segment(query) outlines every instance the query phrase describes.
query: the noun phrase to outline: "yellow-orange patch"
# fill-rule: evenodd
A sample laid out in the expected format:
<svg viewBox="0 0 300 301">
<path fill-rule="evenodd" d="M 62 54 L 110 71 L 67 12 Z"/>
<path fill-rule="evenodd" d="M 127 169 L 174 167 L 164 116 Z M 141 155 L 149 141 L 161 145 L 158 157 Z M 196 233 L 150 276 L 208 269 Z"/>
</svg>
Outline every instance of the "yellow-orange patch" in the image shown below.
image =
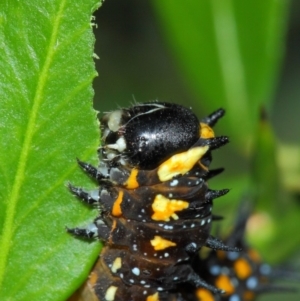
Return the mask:
<svg viewBox="0 0 300 301">
<path fill-rule="evenodd" d="M 159 301 L 159 298 L 158 293 L 156 293 L 147 297 L 146 301 Z"/>
<path fill-rule="evenodd" d="M 229 277 L 225 275 L 221 275 L 217 277 L 215 285 L 219 288 L 224 290 L 225 291 L 225 295 L 229 295 L 233 294 L 235 290 L 233 284 L 231 282 Z"/>
<path fill-rule="evenodd" d="M 237 259 L 234 263 L 234 269 L 236 274 L 239 279 L 245 279 L 251 275 L 252 271 L 252 269 L 248 262 L 245 259 L 241 258 L 242 259 Z"/>
<path fill-rule="evenodd" d="M 155 236 L 153 240 L 150 241 L 151 245 L 153 246 L 155 250 L 163 250 L 169 247 L 176 246 L 176 243 L 173 242 L 165 239 L 159 236 Z"/>
<path fill-rule="evenodd" d="M 160 194 L 156 196 L 152 205 L 152 210 L 153 208 L 154 214 L 150 217 L 154 220 L 159 221 L 170 221 L 170 217 L 171 217 L 176 220 L 178 219 L 178 215 L 174 213 L 177 211 L 181 211 L 187 208 L 188 208 L 189 204 L 188 202 L 180 200 L 171 200 L 167 198 Z"/>
<path fill-rule="evenodd" d="M 209 291 L 206 289 L 202 288 L 198 288 L 196 292 L 196 294 L 198 301 L 213 301 L 215 300 L 213 294 Z"/>
<path fill-rule="evenodd" d="M 126 188 L 130 189 L 134 189 L 138 187 L 139 187 L 138 180 L 137 182 L 138 169 L 133 168 L 130 174 L 130 175 L 125 183 Z"/>
<path fill-rule="evenodd" d="M 208 125 L 204 123 L 200 123 L 200 137 L 203 138 L 207 139 L 208 138 L 214 138 L 215 136 L 213 129 Z"/>
<path fill-rule="evenodd" d="M 120 206 L 122 202 L 123 198 L 123 193 L 124 195 L 123 191 L 120 191 L 117 198 L 114 203 L 112 211 L 112 215 L 116 216 L 120 216 L 122 213 L 121 206 Z"/>
<path fill-rule="evenodd" d="M 171 179 L 175 176 L 180 174 L 184 174 L 192 169 L 195 164 L 199 161 L 208 150 L 210 148 L 207 146 L 198 146 L 200 147 L 195 147 L 188 150 L 188 151 L 173 155 L 173 156 L 164 162 L 160 165 L 157 172 L 159 179 L 163 182 Z"/>
</svg>

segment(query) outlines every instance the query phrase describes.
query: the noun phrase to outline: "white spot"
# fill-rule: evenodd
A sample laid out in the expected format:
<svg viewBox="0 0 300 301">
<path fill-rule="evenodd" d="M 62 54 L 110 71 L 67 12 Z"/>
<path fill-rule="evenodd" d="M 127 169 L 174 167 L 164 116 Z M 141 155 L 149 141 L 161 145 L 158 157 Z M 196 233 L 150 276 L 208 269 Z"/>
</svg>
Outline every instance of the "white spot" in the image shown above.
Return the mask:
<svg viewBox="0 0 300 301">
<path fill-rule="evenodd" d="M 105 299 L 108 301 L 114 301 L 116 292 L 117 291 L 117 287 L 115 286 L 110 286 L 107 290 L 105 294 Z"/>
<path fill-rule="evenodd" d="M 109 161 L 115 158 L 116 156 L 116 154 L 111 152 L 110 151 L 107 155 L 107 158 Z"/>
<path fill-rule="evenodd" d="M 192 223 L 190 227 L 192 228 L 196 227 L 195 226 L 194 222 L 193 225 Z"/>
<path fill-rule="evenodd" d="M 89 193 L 91 198 L 97 201 L 99 200 L 99 189 L 94 189 L 95 190 L 91 190 Z M 102 196 L 102 193 L 101 194 Z"/>
<path fill-rule="evenodd" d="M 173 278 L 174 281 L 176 281 L 180 278 L 176 276 L 176 277 Z"/>
<path fill-rule="evenodd" d="M 134 280 L 132 279 L 129 280 L 130 283 L 134 283 Z"/>
<path fill-rule="evenodd" d="M 132 273 L 136 275 L 137 276 L 141 275 L 140 274 L 140 269 L 136 267 L 135 266 L 132 270 Z"/>
<path fill-rule="evenodd" d="M 146 289 L 144 292 L 143 290 L 143 295 L 146 295 L 147 293 Z"/>
<path fill-rule="evenodd" d="M 237 295 L 235 294 L 229 297 L 229 301 L 241 301 L 240 297 Z"/>
<path fill-rule="evenodd" d="M 141 279 L 140 284 L 144 285 L 146 283 L 143 279 L 142 281 Z"/>
<path fill-rule="evenodd" d="M 158 291 L 163 291 L 163 288 L 162 287 L 158 287 L 157 290 Z"/>
<path fill-rule="evenodd" d="M 246 282 L 247 288 L 252 289 L 256 288 L 258 284 L 258 279 L 255 277 L 250 277 Z"/>
<path fill-rule="evenodd" d="M 169 257 L 169 253 L 164 253 L 164 257 Z"/>
<path fill-rule="evenodd" d="M 204 218 L 201 222 L 201 226 L 203 226 L 205 224 L 205 220 Z"/>
<path fill-rule="evenodd" d="M 172 192 L 171 194 L 170 192 L 168 195 L 169 198 L 172 198 L 173 196 Z"/>
<path fill-rule="evenodd" d="M 207 221 L 207 223 L 210 223 L 211 221 L 210 217 Z"/>
<path fill-rule="evenodd" d="M 123 273 L 120 273 L 120 278 L 124 279 L 122 278 L 124 277 Z"/>
<path fill-rule="evenodd" d="M 239 256 L 239 253 L 235 252 L 227 252 L 227 258 L 232 261 L 236 260 Z"/>
<path fill-rule="evenodd" d="M 170 186 L 177 186 L 179 182 L 177 179 L 175 179 L 170 182 Z"/>
<path fill-rule="evenodd" d="M 209 268 L 211 269 L 209 269 L 211 274 L 215 276 L 219 275 L 221 271 L 221 270 L 220 266 L 216 265 L 214 265 Z"/>
</svg>

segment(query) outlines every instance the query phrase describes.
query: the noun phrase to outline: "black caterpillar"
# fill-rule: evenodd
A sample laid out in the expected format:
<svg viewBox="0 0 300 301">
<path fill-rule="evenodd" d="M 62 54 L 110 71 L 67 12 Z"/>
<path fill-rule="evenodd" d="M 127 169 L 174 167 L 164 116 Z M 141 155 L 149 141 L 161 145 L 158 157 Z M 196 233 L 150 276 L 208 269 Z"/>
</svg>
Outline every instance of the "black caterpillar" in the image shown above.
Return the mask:
<svg viewBox="0 0 300 301">
<path fill-rule="evenodd" d="M 211 160 L 211 151 L 224 145 L 229 141 L 226 136 L 215 137 L 212 128 L 224 114 L 224 110 L 220 109 L 200 121 L 190 110 L 179 105 L 170 103 L 151 102 L 135 105 L 127 109 L 122 109 L 106 114 L 101 120 L 103 144 L 99 151 L 102 158 L 100 166 L 96 168 L 86 163 L 78 161 L 83 170 L 98 181 L 100 188 L 90 192 L 69 185 L 71 192 L 88 204 L 99 206 L 100 214 L 87 229 L 76 228 L 67 230 L 74 235 L 87 238 L 98 238 L 106 243 L 90 280 L 95 298 L 101 301 L 201 301 L 225 300 L 236 301 L 253 299 L 244 296 L 230 300 L 230 296 L 239 296 L 233 286 L 229 292 L 221 289 L 209 267 L 215 255 L 210 255 L 209 259 L 201 260 L 198 251 L 205 246 L 215 250 L 219 250 L 237 254 L 241 246 L 235 241 L 231 248 L 210 234 L 212 221 L 217 218 L 212 215 L 213 199 L 226 194 L 228 190 L 210 190 L 206 181 L 219 173 L 224 169 L 208 170 Z"/>
</svg>

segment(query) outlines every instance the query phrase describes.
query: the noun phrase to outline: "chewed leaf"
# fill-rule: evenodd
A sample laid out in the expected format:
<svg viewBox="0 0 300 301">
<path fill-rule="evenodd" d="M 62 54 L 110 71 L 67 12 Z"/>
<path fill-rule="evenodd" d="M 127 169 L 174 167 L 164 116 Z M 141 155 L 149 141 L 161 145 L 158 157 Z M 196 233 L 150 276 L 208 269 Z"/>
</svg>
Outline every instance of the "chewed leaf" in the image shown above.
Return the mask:
<svg viewBox="0 0 300 301">
<path fill-rule="evenodd" d="M 1 5 L 0 28 L 1 57 L 0 62 L 0 130 L 1 134 L 0 175 L 0 300 L 65 300 L 86 276 L 99 248 L 99 243 L 88 243 L 74 239 L 66 233 L 65 226 L 72 226 L 89 222 L 96 214 L 76 201 L 65 186 L 68 180 L 92 186 L 77 166 L 76 157 L 96 163 L 96 152 L 99 142 L 99 126 L 92 105 L 93 92 L 92 81 L 96 74 L 92 57 L 94 40 L 91 23 L 91 14 L 100 5 L 99 0 L 84 0 L 73 2 L 57 1 L 33 1 L 7 2 Z"/>
</svg>

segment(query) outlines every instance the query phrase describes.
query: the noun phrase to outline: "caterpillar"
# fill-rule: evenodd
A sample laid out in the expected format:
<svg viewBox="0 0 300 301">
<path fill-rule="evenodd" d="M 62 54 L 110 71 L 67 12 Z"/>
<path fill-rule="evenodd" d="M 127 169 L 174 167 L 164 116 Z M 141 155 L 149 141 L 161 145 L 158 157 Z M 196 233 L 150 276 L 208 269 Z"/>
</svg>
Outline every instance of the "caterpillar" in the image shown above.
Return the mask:
<svg viewBox="0 0 300 301">
<path fill-rule="evenodd" d="M 212 157 L 212 151 L 226 144 L 229 139 L 225 136 L 216 137 L 212 128 L 225 113 L 222 108 L 199 120 L 191 110 L 177 104 L 162 102 L 149 102 L 107 113 L 101 119 L 101 124 L 103 144 L 99 149 L 101 161 L 97 168 L 78 159 L 78 164 L 85 172 L 99 183 L 99 187 L 91 191 L 87 191 L 69 184 L 70 191 L 85 203 L 99 208 L 99 216 L 86 228 L 68 228 L 67 231 L 75 236 L 93 239 L 97 238 L 105 243 L 97 263 L 90 277 L 89 284 L 93 288 L 89 300 L 112 301 L 201 301 L 226 300 L 235 301 L 244 299 L 222 299 L 235 294 L 234 287 L 229 293 L 219 286 L 207 266 L 216 255 L 202 261 L 199 256 L 199 252 L 204 246 L 219 252 L 227 252 L 237 255 L 240 250 L 238 244 L 225 243 L 211 235 L 211 225 L 213 220 L 218 218 L 212 214 L 213 200 L 226 194 L 229 189 L 213 190 L 208 187 L 207 181 L 220 173 L 224 169 L 208 170 Z"/>
</svg>

